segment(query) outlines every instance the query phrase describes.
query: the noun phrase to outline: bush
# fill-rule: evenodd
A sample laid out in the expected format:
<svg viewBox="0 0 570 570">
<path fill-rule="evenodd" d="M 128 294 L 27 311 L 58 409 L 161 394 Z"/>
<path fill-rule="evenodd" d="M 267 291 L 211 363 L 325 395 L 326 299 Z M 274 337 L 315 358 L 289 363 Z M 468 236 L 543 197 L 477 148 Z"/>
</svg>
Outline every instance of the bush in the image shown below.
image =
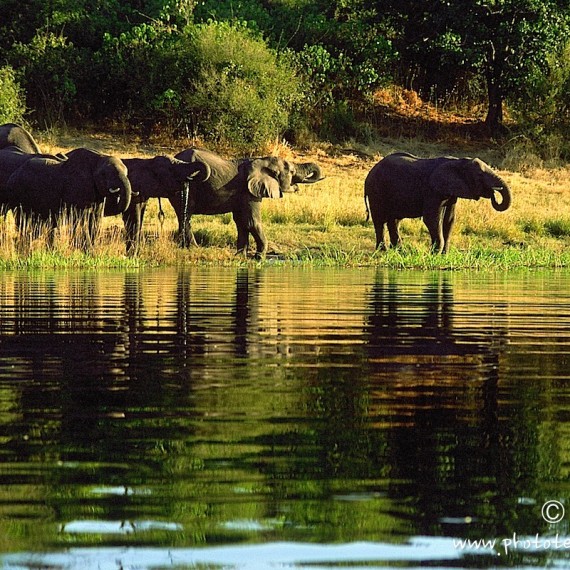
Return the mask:
<svg viewBox="0 0 570 570">
<path fill-rule="evenodd" d="M 531 143 L 535 153 L 547 162 L 562 160 L 566 161 L 570 159 L 570 146 L 568 142 L 570 134 L 570 43 L 561 46 L 557 52 L 551 54 L 544 62 L 543 66 L 535 69 L 528 77 L 525 83 L 525 89 L 513 103 L 519 131 L 523 133 Z"/>
<path fill-rule="evenodd" d="M 141 24 L 116 37 L 106 34 L 104 40 L 102 49 L 95 54 L 92 73 L 95 83 L 85 97 L 89 99 L 93 115 L 97 120 L 113 118 L 125 121 L 138 128 L 149 130 L 152 126 L 170 122 L 164 111 L 180 89 L 180 77 L 185 68 L 184 53 L 179 53 L 180 35 L 176 29 L 157 21 L 152 24 Z"/>
<path fill-rule="evenodd" d="M 182 96 L 181 103 L 188 120 L 188 128 L 194 135 L 219 144 L 226 144 L 236 148 L 259 149 L 282 134 L 288 125 L 291 109 L 300 96 L 300 84 L 293 64 L 286 54 L 279 54 L 269 49 L 262 39 L 253 35 L 243 24 L 214 23 L 193 27 L 191 41 L 194 53 L 195 73 L 188 74 L 189 85 Z"/>
<path fill-rule="evenodd" d="M 0 69 L 0 124 L 11 122 L 21 123 L 26 110 L 24 92 L 17 81 L 14 70 L 11 67 L 7 66 Z"/>
<path fill-rule="evenodd" d="M 45 120 L 49 125 L 65 120 L 65 111 L 74 103 L 76 92 L 76 84 L 74 78 L 74 73 L 79 67 L 79 53 L 65 37 L 48 32 L 38 32 L 29 44 L 16 43 L 11 50 L 10 58 L 17 67 L 27 94 L 27 99 L 28 106 L 36 111 L 40 119 Z"/>
</svg>

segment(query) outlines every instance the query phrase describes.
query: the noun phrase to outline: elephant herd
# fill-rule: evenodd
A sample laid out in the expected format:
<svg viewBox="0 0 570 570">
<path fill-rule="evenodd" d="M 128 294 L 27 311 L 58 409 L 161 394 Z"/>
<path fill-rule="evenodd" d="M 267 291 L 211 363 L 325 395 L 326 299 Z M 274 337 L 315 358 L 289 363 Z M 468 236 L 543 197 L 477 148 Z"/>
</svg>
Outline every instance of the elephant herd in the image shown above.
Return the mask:
<svg viewBox="0 0 570 570">
<path fill-rule="evenodd" d="M 237 251 L 247 253 L 250 234 L 256 243 L 256 257 L 264 257 L 268 245 L 261 224 L 261 202 L 263 198 L 280 198 L 285 193 L 298 191 L 298 184 L 316 183 L 324 178 L 320 166 L 313 162 L 299 163 L 274 157 L 227 159 L 207 150 L 191 148 L 172 156 L 163 155 L 152 158 L 120 158 L 84 148 L 75 149 L 63 154 L 43 154 L 29 131 L 11 122 L 0 127 L 0 206 L 3 212 L 12 210 L 20 230 L 24 232 L 24 219 L 46 222 L 54 229 L 63 210 L 86 217 L 88 230 L 87 245 L 93 244 L 102 216 L 123 215 L 127 254 L 135 253 L 140 243 L 144 214 L 148 200 L 153 197 L 168 199 L 174 208 L 179 223 L 179 238 L 184 246 L 196 245 L 191 225 L 191 215 L 232 213 L 237 229 Z M 373 167 L 365 180 L 365 203 L 375 227 L 377 248 L 384 249 L 384 226 L 388 226 L 392 247 L 400 244 L 398 225 L 402 218 L 423 217 L 432 239 L 432 250 L 439 252 L 447 252 L 457 198 L 490 198 L 494 208 L 501 212 L 510 206 L 511 196 L 507 186 L 482 160 L 448 157 L 421 159 L 402 152 L 385 157 Z M 495 198 L 495 190 L 503 197 L 499 203 Z"/>
</svg>

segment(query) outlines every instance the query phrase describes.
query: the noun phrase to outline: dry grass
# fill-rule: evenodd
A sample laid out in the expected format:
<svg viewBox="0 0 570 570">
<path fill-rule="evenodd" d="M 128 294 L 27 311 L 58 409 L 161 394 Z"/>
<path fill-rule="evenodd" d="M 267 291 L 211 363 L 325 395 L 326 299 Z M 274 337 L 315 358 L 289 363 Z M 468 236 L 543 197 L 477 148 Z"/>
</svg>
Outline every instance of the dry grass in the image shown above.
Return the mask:
<svg viewBox="0 0 570 570">
<path fill-rule="evenodd" d="M 498 254 L 516 265 L 570 265 L 565 256 L 570 238 L 570 189 L 567 184 L 570 174 L 569 165 L 545 164 L 523 148 L 514 147 L 506 154 L 495 148 L 453 148 L 416 139 L 385 139 L 374 146 L 350 145 L 351 149 L 339 149 L 325 144 L 304 154 L 297 153 L 285 145 L 274 145 L 267 151 L 299 161 L 317 161 L 323 169 L 326 179 L 315 185 L 302 185 L 300 193 L 287 195 L 282 200 L 265 200 L 263 206 L 264 228 L 272 250 L 281 259 L 347 264 L 376 264 L 448 267 L 474 266 L 474 257 L 493 264 Z M 421 220 L 406 220 L 402 225 L 402 235 L 406 246 L 402 253 L 374 254 L 375 237 L 372 224 L 367 222 L 363 196 L 363 182 L 370 168 L 383 156 L 399 149 L 423 156 L 447 154 L 478 156 L 495 167 L 512 188 L 513 202 L 508 212 L 496 213 L 488 201 L 459 200 L 451 253 L 446 260 L 429 254 L 429 238 Z M 161 200 L 166 217 L 162 225 L 158 219 L 158 200 L 151 200 L 145 218 L 143 247 L 136 259 L 125 259 L 121 217 L 105 218 L 100 236 L 93 252 L 86 257 L 74 252 L 71 236 L 64 226 L 58 232 L 53 249 L 60 258 L 78 258 L 77 263 L 126 264 L 230 264 L 244 262 L 234 257 L 236 230 L 230 215 L 196 216 L 192 220 L 196 236 L 202 247 L 183 251 L 172 241 L 177 224 L 174 212 L 166 200 Z M 39 139 L 46 152 L 62 152 L 78 146 L 86 146 L 122 157 L 151 157 L 157 154 L 174 154 L 185 147 L 182 143 L 169 146 L 149 146 L 125 137 L 71 133 L 62 135 L 51 134 Z M 26 239 L 16 236 L 8 218 L 0 227 L 0 259 L 8 264 L 46 249 L 45 237 L 26 244 Z"/>
</svg>

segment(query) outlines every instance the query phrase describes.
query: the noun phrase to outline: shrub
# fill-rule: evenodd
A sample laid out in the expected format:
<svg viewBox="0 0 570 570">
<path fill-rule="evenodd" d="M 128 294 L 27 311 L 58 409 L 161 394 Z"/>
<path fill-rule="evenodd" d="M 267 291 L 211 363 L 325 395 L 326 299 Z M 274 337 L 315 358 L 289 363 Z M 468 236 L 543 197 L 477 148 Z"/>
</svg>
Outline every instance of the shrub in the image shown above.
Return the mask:
<svg viewBox="0 0 570 570">
<path fill-rule="evenodd" d="M 279 54 L 269 49 L 262 39 L 253 35 L 244 25 L 215 22 L 194 27 L 191 34 L 194 65 L 187 73 L 189 85 L 182 96 L 181 104 L 187 116 L 189 130 L 195 135 L 219 144 L 227 144 L 236 148 L 259 149 L 280 136 L 287 127 L 291 110 L 294 104 L 300 97 L 300 86 L 293 63 L 286 54 Z"/>
<path fill-rule="evenodd" d="M 15 71 L 9 66 L 0 68 L 0 124 L 11 122 L 15 122 L 19 123 L 23 121 L 23 117 L 26 111 L 24 92 L 16 80 Z"/>
<path fill-rule="evenodd" d="M 48 32 L 38 32 L 29 44 L 16 43 L 11 50 L 10 58 L 18 69 L 27 94 L 28 106 L 36 111 L 40 117 L 50 124 L 54 124 L 65 119 L 65 111 L 74 103 L 76 92 L 76 84 L 74 78 L 74 73 L 79 67 L 79 53 L 65 37 Z"/>
<path fill-rule="evenodd" d="M 96 84 L 85 97 L 90 98 L 94 116 L 98 119 L 113 118 L 127 121 L 133 126 L 149 129 L 153 125 L 169 121 L 167 113 L 179 90 L 180 75 L 184 65 L 184 54 L 179 54 L 180 35 L 176 29 L 158 21 L 153 23 L 135 26 L 129 31 L 116 37 L 106 34 L 101 50 L 95 54 L 93 74 Z"/>
</svg>

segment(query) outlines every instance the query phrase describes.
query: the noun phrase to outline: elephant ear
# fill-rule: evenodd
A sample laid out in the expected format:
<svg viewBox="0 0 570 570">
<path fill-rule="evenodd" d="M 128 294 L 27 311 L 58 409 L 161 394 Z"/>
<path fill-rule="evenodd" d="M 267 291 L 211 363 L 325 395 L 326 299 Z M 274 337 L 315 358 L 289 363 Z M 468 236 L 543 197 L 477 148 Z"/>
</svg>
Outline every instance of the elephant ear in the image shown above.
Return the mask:
<svg viewBox="0 0 570 570">
<path fill-rule="evenodd" d="M 281 192 L 278 181 L 275 177 L 275 173 L 264 167 L 258 167 L 253 163 L 249 168 L 247 172 L 247 187 L 250 194 L 257 198 L 281 198 Z"/>
<path fill-rule="evenodd" d="M 446 196 L 453 196 L 458 198 L 477 199 L 480 197 L 474 184 L 471 179 L 471 173 L 473 168 L 471 159 L 462 159 L 448 158 L 433 171 L 429 179 L 430 187 L 439 194 Z"/>
</svg>

